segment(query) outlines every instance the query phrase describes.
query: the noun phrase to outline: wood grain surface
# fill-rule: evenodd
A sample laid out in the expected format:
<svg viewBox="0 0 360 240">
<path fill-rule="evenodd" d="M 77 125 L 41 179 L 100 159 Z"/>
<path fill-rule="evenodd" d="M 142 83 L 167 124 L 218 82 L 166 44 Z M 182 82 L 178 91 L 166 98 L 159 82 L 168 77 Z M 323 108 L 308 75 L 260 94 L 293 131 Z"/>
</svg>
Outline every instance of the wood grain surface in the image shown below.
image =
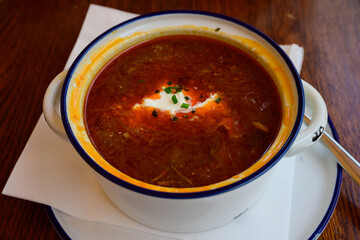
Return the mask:
<svg viewBox="0 0 360 240">
<path fill-rule="evenodd" d="M 270 0 L 245 0 L 241 1 L 221 0 L 164 0 L 160 1 L 150 0 L 106 0 L 88 1 L 84 0 L 64 1 L 56 0 L 52 1 L 42 0 L 23 1 L 19 0 L 0 0 L 0 189 L 2 190 L 42 111 L 42 100 L 46 89 L 51 80 L 62 70 L 76 40 L 90 3 L 94 3 L 140 14 L 161 10 L 176 9 L 191 9 L 211 11 L 228 15 L 248 23 L 262 31 L 280 44 L 297 43 L 305 48 L 305 57 L 301 77 L 309 82 L 321 93 L 327 104 L 329 113 L 337 129 L 341 143 L 356 159 L 360 159 L 360 69 L 359 65 L 360 55 L 360 0 L 310 0 L 292 1 Z M 18 199 L 0 195 L 0 239 L 59 239 L 46 214 L 42 205 Z M 340 197 L 332 218 L 319 239 L 360 239 L 360 189 L 344 171 Z"/>
</svg>

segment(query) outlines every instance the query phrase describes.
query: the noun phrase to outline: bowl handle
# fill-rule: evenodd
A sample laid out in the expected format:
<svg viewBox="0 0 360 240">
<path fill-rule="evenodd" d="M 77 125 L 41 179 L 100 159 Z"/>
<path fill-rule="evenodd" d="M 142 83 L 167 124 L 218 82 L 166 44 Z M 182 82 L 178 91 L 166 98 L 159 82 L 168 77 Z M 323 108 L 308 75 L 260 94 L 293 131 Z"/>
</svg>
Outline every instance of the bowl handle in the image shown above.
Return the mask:
<svg viewBox="0 0 360 240">
<path fill-rule="evenodd" d="M 48 87 L 45 93 L 43 101 L 43 111 L 46 121 L 51 129 L 58 135 L 63 139 L 68 142 L 69 142 L 66 132 L 64 128 L 61 116 L 60 105 L 61 92 L 62 88 L 67 72 L 67 70 L 66 70 L 57 75 L 52 81 Z"/>
<path fill-rule="evenodd" d="M 301 151 L 317 142 L 321 137 L 327 125 L 328 115 L 327 108 L 325 103 L 319 92 L 313 87 L 302 79 L 303 88 L 304 86 L 305 100 L 305 111 L 308 115 L 312 116 L 310 124 L 306 128 L 305 130 L 301 130 L 290 149 L 286 154 L 286 157 L 290 157 L 295 155 L 301 152 Z"/>
</svg>

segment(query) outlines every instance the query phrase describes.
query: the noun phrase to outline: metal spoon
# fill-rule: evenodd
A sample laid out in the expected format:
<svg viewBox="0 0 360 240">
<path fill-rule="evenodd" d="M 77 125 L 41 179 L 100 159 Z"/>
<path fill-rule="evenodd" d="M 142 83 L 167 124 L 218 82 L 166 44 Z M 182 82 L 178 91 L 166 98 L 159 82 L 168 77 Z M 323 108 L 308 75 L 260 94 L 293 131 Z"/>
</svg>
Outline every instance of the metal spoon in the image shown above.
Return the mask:
<svg viewBox="0 0 360 240">
<path fill-rule="evenodd" d="M 331 153 L 342 167 L 352 178 L 360 187 L 360 163 L 354 158 L 336 141 L 328 134 L 324 131 L 322 137 L 323 142 L 325 143 Z M 311 120 L 307 114 L 304 114 L 304 119 L 307 124 L 309 124 Z"/>
</svg>

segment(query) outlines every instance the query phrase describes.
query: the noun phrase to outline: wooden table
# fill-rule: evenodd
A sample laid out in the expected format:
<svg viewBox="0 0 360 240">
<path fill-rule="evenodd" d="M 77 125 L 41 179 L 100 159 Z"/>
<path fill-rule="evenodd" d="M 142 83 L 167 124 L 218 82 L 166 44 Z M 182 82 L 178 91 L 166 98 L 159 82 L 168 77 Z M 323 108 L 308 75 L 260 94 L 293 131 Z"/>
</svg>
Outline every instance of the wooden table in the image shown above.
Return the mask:
<svg viewBox="0 0 360 240">
<path fill-rule="evenodd" d="M 0 0 L 0 166 L 0 181 L 2 190 L 42 111 L 42 101 L 45 90 L 52 79 L 62 70 L 76 40 L 90 3 L 94 3 L 140 14 L 161 10 L 174 9 L 191 9 L 211 11 L 228 15 L 248 23 L 259 29 L 280 44 L 296 43 L 305 47 L 305 57 L 301 77 L 313 85 L 323 96 L 327 104 L 329 113 L 338 131 L 342 145 L 356 158 L 360 160 L 360 149 L 358 145 L 360 138 L 360 69 L 359 65 L 360 55 L 360 2 L 355 0 L 314 0 L 292 1 L 271 0 L 261 1 L 201 0 L 197 1 L 183 0 L 139 0 L 135 1 L 127 0 L 119 1 L 109 0 L 87 1 L 83 0 L 63 1 L 54 1 L 36 0 L 31 1 L 11 0 Z M 1 195 L 0 196 L 0 239 L 59 239 L 46 214 L 42 205 Z M 341 194 L 333 216 L 319 239 L 360 239 L 360 189 L 344 171 Z"/>
</svg>

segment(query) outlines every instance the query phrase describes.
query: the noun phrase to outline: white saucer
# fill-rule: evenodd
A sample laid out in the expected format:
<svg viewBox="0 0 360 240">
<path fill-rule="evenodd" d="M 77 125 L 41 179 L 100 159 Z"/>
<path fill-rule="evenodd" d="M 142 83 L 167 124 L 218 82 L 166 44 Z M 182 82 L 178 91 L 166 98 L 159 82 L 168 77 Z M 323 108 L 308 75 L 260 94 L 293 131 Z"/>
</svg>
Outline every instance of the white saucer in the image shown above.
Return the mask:
<svg viewBox="0 0 360 240">
<path fill-rule="evenodd" d="M 318 142 L 315 146 L 299 155 L 296 160 L 294 171 L 294 179 L 289 236 L 294 240 L 315 239 L 319 236 L 327 224 L 336 206 L 340 191 L 342 176 L 342 170 L 322 143 Z M 62 239 L 85 239 L 89 240 L 94 239 L 123 239 L 144 240 L 148 239 L 155 240 L 174 240 L 174 238 L 162 237 L 121 227 L 92 222 L 73 217 L 49 206 L 45 206 L 46 211 L 53 225 Z M 329 118 L 329 125 L 336 140 L 338 139 L 335 128 Z"/>
</svg>

